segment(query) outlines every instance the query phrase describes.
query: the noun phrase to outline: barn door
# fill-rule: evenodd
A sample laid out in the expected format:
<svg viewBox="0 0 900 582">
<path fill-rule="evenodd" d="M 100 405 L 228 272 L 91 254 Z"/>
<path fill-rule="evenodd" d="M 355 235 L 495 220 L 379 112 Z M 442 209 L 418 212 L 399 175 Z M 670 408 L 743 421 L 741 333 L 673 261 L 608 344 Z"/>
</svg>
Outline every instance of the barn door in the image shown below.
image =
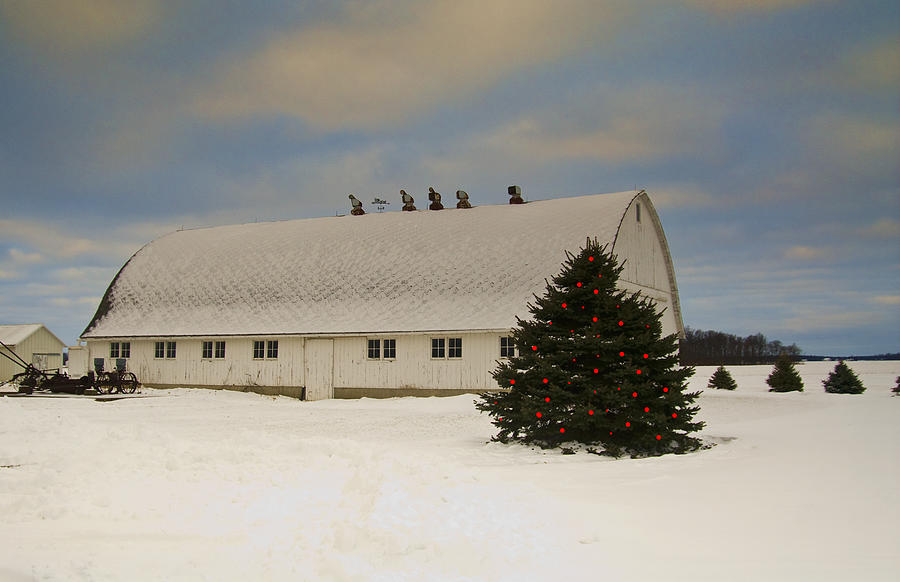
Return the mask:
<svg viewBox="0 0 900 582">
<path fill-rule="evenodd" d="M 48 355 L 46 354 L 32 353 L 32 365 L 39 370 L 48 370 Z"/>
<path fill-rule="evenodd" d="M 305 356 L 306 400 L 317 400 L 333 398 L 333 365 L 334 349 L 332 339 L 308 339 L 306 343 Z"/>
</svg>

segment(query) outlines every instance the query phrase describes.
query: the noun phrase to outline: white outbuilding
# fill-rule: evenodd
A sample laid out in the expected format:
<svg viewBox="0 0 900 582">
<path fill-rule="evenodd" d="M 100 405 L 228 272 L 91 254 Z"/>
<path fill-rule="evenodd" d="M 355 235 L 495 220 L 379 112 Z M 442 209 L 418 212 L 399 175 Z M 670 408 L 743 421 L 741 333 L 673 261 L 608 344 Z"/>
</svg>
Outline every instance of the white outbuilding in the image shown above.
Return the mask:
<svg viewBox="0 0 900 582">
<path fill-rule="evenodd" d="M 491 372 L 514 348 L 508 336 L 518 317 L 528 318 L 527 303 L 544 292 L 546 279 L 560 272 L 567 251 L 577 253 L 589 236 L 607 244 L 625 265 L 620 283 L 623 288 L 642 291 L 664 308 L 663 332 L 684 335 L 673 263 L 660 221 L 648 195 L 642 191 L 554 199 L 518 204 L 316 218 L 178 231 L 159 238 L 140 249 L 116 275 L 82 336 L 91 362 L 103 357 L 108 370 L 121 358 L 146 386 L 220 387 L 311 399 L 408 395 L 447 395 L 496 389 Z"/>
<path fill-rule="evenodd" d="M 28 324 L 0 325 L 0 341 L 14 351 L 19 358 L 41 370 L 60 369 L 63 365 L 63 354 L 66 344 L 41 323 Z M 14 375 L 23 371 L 22 367 L 6 357 L 0 355 L 0 382 L 6 382 Z M 9 355 L 6 349 L 0 347 L 0 351 Z"/>
</svg>

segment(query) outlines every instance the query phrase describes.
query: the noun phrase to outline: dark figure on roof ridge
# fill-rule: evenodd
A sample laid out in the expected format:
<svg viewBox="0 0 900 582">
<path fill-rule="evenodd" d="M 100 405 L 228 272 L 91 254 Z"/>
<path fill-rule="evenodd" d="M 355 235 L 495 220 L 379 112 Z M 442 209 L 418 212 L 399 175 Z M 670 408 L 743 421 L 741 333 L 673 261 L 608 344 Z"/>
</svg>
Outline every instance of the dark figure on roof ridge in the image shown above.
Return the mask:
<svg viewBox="0 0 900 582">
<path fill-rule="evenodd" d="M 521 196 L 521 187 L 515 185 L 508 187 L 508 193 L 511 197 L 509 203 L 512 204 L 524 204 L 525 202 Z"/>
<path fill-rule="evenodd" d="M 349 198 L 351 201 L 352 206 L 351 215 L 356 216 L 366 214 L 362 207 L 362 202 L 356 198 L 353 194 L 349 194 Z"/>
<path fill-rule="evenodd" d="M 441 202 L 441 197 L 440 193 L 436 192 L 433 187 L 429 187 L 429 192 L 428 196 L 431 203 L 429 207 L 430 210 L 440 210 L 444 208 Z"/>
<path fill-rule="evenodd" d="M 461 190 L 457 190 L 456 196 L 459 201 L 457 204 L 457 208 L 471 208 L 472 206 L 469 201 L 469 196 L 465 191 Z"/>
<path fill-rule="evenodd" d="M 401 189 L 400 192 L 402 200 L 404 204 L 402 208 L 403 211 L 415 211 L 414 198 L 407 193 L 406 191 Z"/>
</svg>

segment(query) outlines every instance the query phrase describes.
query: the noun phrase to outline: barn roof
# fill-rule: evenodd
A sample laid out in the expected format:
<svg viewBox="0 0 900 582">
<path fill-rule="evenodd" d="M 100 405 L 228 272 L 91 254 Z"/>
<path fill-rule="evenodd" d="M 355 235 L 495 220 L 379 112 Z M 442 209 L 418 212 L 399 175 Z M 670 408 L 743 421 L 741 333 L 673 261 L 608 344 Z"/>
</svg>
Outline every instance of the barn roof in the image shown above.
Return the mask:
<svg viewBox="0 0 900 582">
<path fill-rule="evenodd" d="M 45 326 L 42 324 L 39 323 L 35 324 L 0 324 L 0 341 L 10 346 L 16 345 L 25 340 Z M 63 346 L 65 343 L 48 330 L 46 331 Z"/>
<path fill-rule="evenodd" d="M 318 334 L 509 329 L 528 314 L 526 304 L 544 291 L 545 279 L 558 273 L 567 251 L 576 252 L 589 236 L 614 245 L 621 220 L 638 193 L 627 192 L 536 201 L 521 205 L 503 205 L 434 211 L 396 212 L 236 225 L 174 232 L 153 241 L 136 253 L 117 274 L 82 338 L 232 335 Z"/>
</svg>

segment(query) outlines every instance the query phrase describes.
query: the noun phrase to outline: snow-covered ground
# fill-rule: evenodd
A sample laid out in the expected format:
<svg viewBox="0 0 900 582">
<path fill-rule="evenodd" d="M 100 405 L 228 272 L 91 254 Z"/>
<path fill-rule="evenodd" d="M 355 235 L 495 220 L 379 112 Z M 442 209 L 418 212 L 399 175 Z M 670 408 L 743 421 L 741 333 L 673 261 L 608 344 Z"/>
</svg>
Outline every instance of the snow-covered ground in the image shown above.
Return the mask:
<svg viewBox="0 0 900 582">
<path fill-rule="evenodd" d="M 740 387 L 734 392 L 706 391 L 699 400 L 706 439 L 719 445 L 690 455 L 614 460 L 587 454 L 570 455 L 487 442 L 493 432 L 487 417 L 475 411 L 472 397 L 307 402 L 224 391 L 148 391 L 140 398 L 103 403 L 86 398 L 0 397 L 0 580 L 580 580 L 900 580 L 900 397 L 890 397 L 900 362 L 850 362 L 869 390 L 860 396 L 824 394 L 821 383 L 834 362 L 798 365 L 807 388 L 805 393 L 769 394 L 765 382 L 770 366 L 730 367 Z M 714 368 L 700 367 L 692 386 L 703 390 Z"/>
</svg>

